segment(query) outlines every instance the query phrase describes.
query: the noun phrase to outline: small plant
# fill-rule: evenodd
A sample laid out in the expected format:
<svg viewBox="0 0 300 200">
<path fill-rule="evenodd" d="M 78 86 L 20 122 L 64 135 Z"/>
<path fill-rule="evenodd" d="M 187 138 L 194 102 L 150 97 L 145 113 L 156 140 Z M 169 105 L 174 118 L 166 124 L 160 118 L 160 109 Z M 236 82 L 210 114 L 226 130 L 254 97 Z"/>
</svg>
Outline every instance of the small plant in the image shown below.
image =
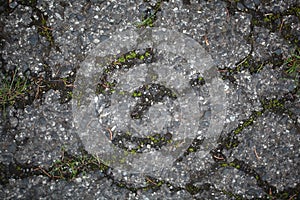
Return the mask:
<svg viewBox="0 0 300 200">
<path fill-rule="evenodd" d="M 85 153 L 86 154 L 77 157 L 73 156 L 70 155 L 63 151 L 63 153 L 62 158 L 54 162 L 52 166 L 50 167 L 49 171 L 43 170 L 45 169 L 39 168 L 39 169 L 50 178 L 56 179 L 60 179 L 71 180 L 77 177 L 82 173 L 85 174 L 86 172 L 96 170 L 105 171 L 109 168 L 101 162 L 97 156 L 93 156 L 89 154 Z"/>
<path fill-rule="evenodd" d="M 138 29 L 139 28 L 144 27 L 148 27 L 146 26 L 151 27 L 155 26 L 154 25 L 154 22 L 156 18 L 157 17 L 153 14 L 151 15 L 143 20 L 143 21 L 137 24 Z"/>
<path fill-rule="evenodd" d="M 161 5 L 164 0 L 162 0 L 158 1 L 154 6 L 153 5 L 151 9 L 147 10 L 147 12 L 145 16 L 143 18 L 141 22 L 137 24 L 137 28 L 146 27 L 153 27 L 154 25 L 155 20 L 156 22 L 158 10 L 159 12 L 161 8 Z"/>
<path fill-rule="evenodd" d="M 295 74 L 300 73 L 300 49 L 298 49 L 300 48 L 296 49 L 294 53 L 293 53 L 291 57 L 290 57 L 286 60 L 285 65 L 289 68 L 286 71 L 287 73 L 292 74 L 297 73 Z"/>
<path fill-rule="evenodd" d="M 1 79 L 0 94 L 0 105 L 3 111 L 4 110 L 6 106 L 14 105 L 17 100 L 24 97 L 25 94 L 29 85 L 27 79 L 22 78 L 18 76 L 16 70 L 12 75 L 11 77 L 5 77 Z"/>
</svg>

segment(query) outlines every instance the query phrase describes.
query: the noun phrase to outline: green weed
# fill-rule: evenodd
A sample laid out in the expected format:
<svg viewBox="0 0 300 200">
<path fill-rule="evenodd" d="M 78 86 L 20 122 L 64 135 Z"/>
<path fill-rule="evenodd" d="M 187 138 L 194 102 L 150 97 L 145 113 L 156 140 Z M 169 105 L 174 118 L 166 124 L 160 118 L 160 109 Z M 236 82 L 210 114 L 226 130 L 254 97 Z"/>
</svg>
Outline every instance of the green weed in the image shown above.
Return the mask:
<svg viewBox="0 0 300 200">
<path fill-rule="evenodd" d="M 286 65 L 288 69 L 285 71 L 290 74 L 300 73 L 300 49 L 298 49 L 300 48 L 296 49 L 294 53 L 290 56 L 292 57 L 287 58 L 284 64 Z"/>
<path fill-rule="evenodd" d="M 105 171 L 109 168 L 107 166 L 103 164 L 97 156 L 93 156 L 89 154 L 85 154 L 77 157 L 69 155 L 65 152 L 63 152 L 63 154 L 62 158 L 58 160 L 51 166 L 49 171 L 47 173 L 44 169 L 43 171 L 44 173 L 51 178 L 58 179 L 72 180 L 77 177 L 82 173 L 83 174 L 87 173 L 88 171 L 95 170 Z"/>
<path fill-rule="evenodd" d="M 17 74 L 17 72 L 14 72 L 11 77 L 6 77 L 2 78 L 1 82 L 0 91 L 0 105 L 3 111 L 4 109 L 5 111 L 6 106 L 9 106 L 14 105 L 17 100 L 22 99 L 27 91 L 27 89 L 29 86 L 30 85 L 27 79 L 19 77 Z"/>
<path fill-rule="evenodd" d="M 147 16 L 144 16 L 141 22 L 137 23 L 137 28 L 146 27 L 153 27 L 154 25 L 155 20 L 156 22 L 157 16 L 158 11 L 160 11 L 161 7 L 161 5 L 164 0 L 161 0 L 157 2 L 152 8 L 152 13 Z"/>
</svg>

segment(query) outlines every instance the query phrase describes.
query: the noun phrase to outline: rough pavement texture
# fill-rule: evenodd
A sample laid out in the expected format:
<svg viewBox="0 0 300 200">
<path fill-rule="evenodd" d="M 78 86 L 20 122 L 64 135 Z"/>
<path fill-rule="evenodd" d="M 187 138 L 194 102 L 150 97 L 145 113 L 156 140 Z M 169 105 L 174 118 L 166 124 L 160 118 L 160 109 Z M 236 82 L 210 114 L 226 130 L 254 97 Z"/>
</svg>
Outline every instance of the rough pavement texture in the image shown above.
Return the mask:
<svg viewBox="0 0 300 200">
<path fill-rule="evenodd" d="M 299 59 L 294 58 L 300 45 L 300 0 L 278 1 L 266 0 L 242 1 L 218 0 L 198 1 L 194 0 L 144 1 L 122 0 L 102 1 L 90 0 L 62 1 L 50 0 L 46 1 L 32 0 L 7 1 L 0 0 L 0 74 L 1 86 L 0 101 L 1 105 L 0 138 L 0 199 L 7 199 L 249 199 L 300 199 L 300 132 Z M 105 166 L 95 157 L 86 153 L 72 122 L 72 110 L 71 103 L 73 82 L 79 65 L 96 45 L 113 35 L 115 31 L 122 31 L 129 27 L 143 28 L 143 26 L 165 27 L 186 34 L 201 44 L 212 57 L 226 85 L 228 100 L 228 109 L 224 127 L 217 146 L 205 159 L 198 159 L 197 150 L 202 143 L 196 141 L 180 161 L 190 168 L 179 169 L 189 178 L 187 183 L 172 177 L 162 179 L 146 176 L 142 182 L 130 183 L 116 178 L 109 168 Z M 290 59 L 298 66 L 293 72 L 289 71 L 291 65 Z M 19 85 L 26 85 L 25 91 Z M 7 87 L 11 93 L 4 92 Z"/>
</svg>

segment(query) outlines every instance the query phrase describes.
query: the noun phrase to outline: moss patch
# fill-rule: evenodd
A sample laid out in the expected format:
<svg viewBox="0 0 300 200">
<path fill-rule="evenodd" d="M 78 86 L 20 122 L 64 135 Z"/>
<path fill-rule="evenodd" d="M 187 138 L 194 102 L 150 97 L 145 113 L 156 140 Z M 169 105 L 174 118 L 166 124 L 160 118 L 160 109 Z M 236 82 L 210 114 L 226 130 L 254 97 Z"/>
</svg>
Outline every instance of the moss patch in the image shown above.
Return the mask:
<svg viewBox="0 0 300 200">
<path fill-rule="evenodd" d="M 140 63 L 145 63 L 152 62 L 154 51 L 150 48 L 148 48 L 144 50 L 134 50 L 120 55 L 116 55 L 112 62 L 111 62 L 106 66 L 104 66 L 103 72 L 99 78 L 99 80 L 97 84 L 95 92 L 97 95 L 101 94 L 105 95 L 109 95 L 113 93 L 114 92 L 114 88 L 116 85 L 116 81 L 108 81 L 109 79 L 115 71 L 119 70 L 128 69 L 134 66 L 135 64 Z"/>
<path fill-rule="evenodd" d="M 149 8 L 145 11 L 143 18 L 142 16 L 142 21 L 137 24 L 138 29 L 139 28 L 144 27 L 153 27 L 154 25 L 154 23 L 157 19 L 157 14 L 161 9 L 162 2 L 164 1 L 168 2 L 168 0 L 158 0 L 154 6 L 151 6 L 150 4 Z M 144 0 L 145 3 L 149 2 L 146 0 Z"/>
</svg>

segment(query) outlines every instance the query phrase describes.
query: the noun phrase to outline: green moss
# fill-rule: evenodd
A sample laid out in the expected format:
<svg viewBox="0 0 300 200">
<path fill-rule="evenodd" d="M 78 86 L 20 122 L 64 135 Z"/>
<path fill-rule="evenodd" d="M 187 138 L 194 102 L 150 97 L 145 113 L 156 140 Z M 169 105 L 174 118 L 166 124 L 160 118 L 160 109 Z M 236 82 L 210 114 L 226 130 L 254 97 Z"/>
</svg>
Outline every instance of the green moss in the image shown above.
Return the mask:
<svg viewBox="0 0 300 200">
<path fill-rule="evenodd" d="M 236 135 L 241 133 L 245 128 L 253 124 L 255 119 L 258 117 L 256 113 L 253 113 L 250 117 L 241 124 L 234 130 L 234 134 Z"/>
<path fill-rule="evenodd" d="M 143 94 L 139 91 L 134 91 L 132 95 L 134 97 L 141 97 L 142 95 Z"/>
<path fill-rule="evenodd" d="M 117 183 L 117 186 L 122 188 L 126 186 L 125 184 L 121 183 Z"/>
<path fill-rule="evenodd" d="M 155 19 L 155 15 L 152 15 L 150 16 L 142 21 L 142 22 L 137 25 L 138 28 L 145 27 L 149 26 L 147 27 L 153 27 L 153 26 Z"/>
<path fill-rule="evenodd" d="M 282 199 L 288 199 L 289 197 L 289 193 L 285 192 L 281 195 Z"/>
<path fill-rule="evenodd" d="M 164 182 L 165 181 L 161 181 L 156 184 L 158 188 L 159 187 L 162 186 Z"/>
<path fill-rule="evenodd" d="M 291 29 L 291 24 L 289 23 L 284 22 L 284 17 L 292 15 L 298 17 L 299 20 L 300 18 L 300 7 L 295 5 L 279 13 L 271 13 L 273 12 L 267 13 L 258 13 L 260 12 L 255 13 L 251 13 L 253 17 L 251 21 L 253 26 L 259 26 L 264 27 L 269 29 L 273 32 L 275 32 L 279 31 L 282 36 L 287 40 L 293 43 L 298 46 L 299 42 L 297 34 L 294 34 L 292 30 Z"/>
<path fill-rule="evenodd" d="M 230 163 L 224 162 L 220 163 L 220 166 L 223 167 L 232 167 L 237 169 L 241 169 L 241 165 L 239 164 L 235 161 L 231 162 L 228 162 Z"/>
<path fill-rule="evenodd" d="M 223 167 L 227 167 L 230 166 L 226 163 L 221 163 L 220 166 Z"/>
<path fill-rule="evenodd" d="M 278 13 L 268 13 L 264 15 L 263 21 L 266 23 L 273 23 L 278 19 L 282 18 L 282 15 L 284 14 Z"/>
<path fill-rule="evenodd" d="M 205 80 L 201 75 L 200 77 L 200 73 L 196 73 L 195 76 L 196 77 L 190 80 L 190 85 L 195 88 L 198 88 L 204 85 L 205 84 Z"/>
<path fill-rule="evenodd" d="M 134 51 L 130 52 L 130 53 L 126 55 L 126 59 L 133 59 L 137 57 L 137 53 Z"/>
<path fill-rule="evenodd" d="M 145 57 L 147 57 L 151 56 L 151 55 L 147 50 L 145 53 Z"/>
<path fill-rule="evenodd" d="M 258 26 L 259 24 L 259 20 L 258 20 L 254 18 L 251 20 L 251 22 L 254 26 Z"/>
<path fill-rule="evenodd" d="M 124 56 L 120 56 L 122 57 L 118 58 L 118 60 L 120 63 L 124 63 L 126 60 Z"/>
<path fill-rule="evenodd" d="M 120 158 L 120 163 L 123 164 L 126 162 L 126 158 L 122 158 L 121 160 Z"/>
<path fill-rule="evenodd" d="M 22 167 L 20 166 L 16 166 L 16 170 L 18 171 L 22 171 Z"/>
<path fill-rule="evenodd" d="M 125 92 L 123 91 L 119 91 L 120 96 L 121 95 L 125 95 Z"/>
<path fill-rule="evenodd" d="M 187 192 L 188 192 L 193 195 L 198 193 L 200 190 L 201 189 L 195 186 L 191 183 L 187 183 L 189 184 L 186 184 L 185 188 Z"/>
<path fill-rule="evenodd" d="M 259 111 L 257 111 L 253 114 L 257 117 L 258 117 L 262 116 L 263 112 Z"/>
<path fill-rule="evenodd" d="M 137 153 L 137 149 L 133 149 L 129 151 L 131 154 L 136 154 Z"/>
<path fill-rule="evenodd" d="M 243 125 L 239 125 L 234 131 L 234 135 L 235 133 L 236 135 L 240 133 L 241 133 L 244 128 Z"/>
<path fill-rule="evenodd" d="M 68 91 L 67 94 L 67 98 L 70 98 L 70 100 L 73 96 L 73 92 L 72 91 Z"/>
<path fill-rule="evenodd" d="M 255 118 L 251 117 L 243 123 L 243 126 L 246 127 L 251 125 L 252 123 L 253 125 L 254 119 Z"/>
<path fill-rule="evenodd" d="M 122 54 L 118 56 L 113 56 L 113 60 L 111 63 L 107 63 L 107 64 L 103 70 L 103 72 L 102 79 L 106 79 L 108 74 L 111 73 L 112 73 L 116 70 L 125 67 L 129 68 L 134 65 L 134 61 L 137 59 L 143 60 L 147 57 L 151 56 L 152 55 L 152 51 L 149 47 L 144 54 L 140 53 L 139 54 L 138 50 L 131 51 L 124 54 Z M 100 64 L 100 66 L 103 66 L 103 64 Z"/>
<path fill-rule="evenodd" d="M 231 162 L 229 164 L 230 167 L 235 167 L 235 163 Z"/>
<path fill-rule="evenodd" d="M 235 70 L 236 72 L 240 72 L 244 69 L 249 67 L 250 65 L 250 61 L 252 60 L 252 56 L 250 55 L 247 56 L 242 60 L 238 63 L 237 62 L 237 66 Z"/>
<path fill-rule="evenodd" d="M 195 149 L 192 147 L 191 147 L 187 149 L 189 150 L 187 151 L 191 152 L 195 152 Z"/>
<path fill-rule="evenodd" d="M 275 99 L 270 101 L 264 100 L 262 101 L 263 109 L 264 110 L 258 111 L 254 111 L 249 118 L 240 123 L 237 128 L 232 131 L 228 136 L 222 139 L 222 148 L 230 149 L 234 148 L 238 146 L 240 142 L 237 140 L 236 135 L 238 135 L 246 128 L 250 126 L 256 121 L 258 117 L 262 116 L 263 113 L 267 110 L 274 110 L 275 108 L 278 109 L 278 108 L 282 109 L 285 107 L 284 106 L 281 100 L 277 100 Z"/>
<path fill-rule="evenodd" d="M 141 22 L 136 25 L 138 28 L 145 27 L 152 27 L 154 26 L 154 22 L 155 22 L 157 18 L 157 14 L 160 9 L 162 1 L 165 1 L 163 0 L 159 0 L 161 1 L 157 1 L 157 3 L 153 6 L 152 7 L 152 14 L 148 15 L 149 16 L 144 16 Z"/>
<path fill-rule="evenodd" d="M 262 100 L 262 103 L 264 110 L 276 110 L 284 108 L 284 105 L 280 100 L 276 99 L 272 99 L 270 100 Z"/>
<path fill-rule="evenodd" d="M 286 11 L 286 15 L 296 15 L 299 19 L 300 17 L 300 7 L 298 6 L 292 6 Z"/>
<path fill-rule="evenodd" d="M 227 150 L 228 149 L 234 148 L 238 146 L 239 142 L 238 140 L 233 140 L 225 144 Z"/>
<path fill-rule="evenodd" d="M 150 139 L 150 140 L 152 144 L 156 144 L 161 141 L 164 141 L 164 138 L 159 135 L 155 134 L 157 135 L 151 136 L 146 137 L 149 139 Z"/>
<path fill-rule="evenodd" d="M 102 94 L 107 93 L 111 94 L 115 92 L 115 88 L 114 90 L 116 84 L 114 82 L 110 82 L 105 80 L 106 81 L 104 81 L 100 84 L 101 83 L 97 84 L 95 93 L 98 95 L 98 94 Z"/>
</svg>

